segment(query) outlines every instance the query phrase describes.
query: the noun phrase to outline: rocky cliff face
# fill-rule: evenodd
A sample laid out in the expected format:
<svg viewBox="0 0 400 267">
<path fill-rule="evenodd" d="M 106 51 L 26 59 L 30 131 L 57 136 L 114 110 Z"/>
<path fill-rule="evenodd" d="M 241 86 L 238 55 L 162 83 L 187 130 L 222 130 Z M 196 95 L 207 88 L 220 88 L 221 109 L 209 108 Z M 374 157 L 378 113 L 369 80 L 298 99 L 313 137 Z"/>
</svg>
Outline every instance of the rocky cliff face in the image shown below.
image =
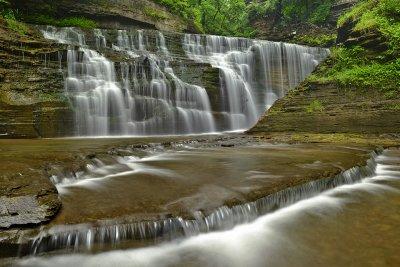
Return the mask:
<svg viewBox="0 0 400 267">
<path fill-rule="evenodd" d="M 66 53 L 66 47 L 44 40 L 39 32 L 33 28 L 25 35 L 21 35 L 5 27 L 4 21 L 0 21 L 0 134 L 2 138 L 12 137 L 18 138 L 44 137 L 65 135 L 72 126 L 72 114 L 68 102 L 63 96 L 63 73 L 60 69 L 60 64 L 65 64 L 58 61 L 58 57 Z"/>
<path fill-rule="evenodd" d="M 171 13 L 165 8 L 149 0 L 81 0 L 62 0 L 58 1 L 44 0 L 25 0 L 23 1 L 13 1 L 13 8 L 19 11 L 19 13 L 29 20 L 35 19 L 35 17 L 42 15 L 53 17 L 57 19 L 72 17 L 83 17 L 92 19 L 96 21 L 100 28 L 115 28 L 134 27 L 157 29 L 167 31 L 182 32 L 187 30 L 187 24 L 179 17 Z"/>
<path fill-rule="evenodd" d="M 320 84 L 313 82 L 306 82 L 282 99 L 277 101 L 275 105 L 263 116 L 256 126 L 249 131 L 249 133 L 265 135 L 276 133 L 344 133 L 371 134 L 400 134 L 400 117 L 396 108 L 400 105 L 400 99 L 387 99 L 381 92 L 371 89 L 360 90 L 360 88 L 342 88 L 334 84 Z"/>
</svg>

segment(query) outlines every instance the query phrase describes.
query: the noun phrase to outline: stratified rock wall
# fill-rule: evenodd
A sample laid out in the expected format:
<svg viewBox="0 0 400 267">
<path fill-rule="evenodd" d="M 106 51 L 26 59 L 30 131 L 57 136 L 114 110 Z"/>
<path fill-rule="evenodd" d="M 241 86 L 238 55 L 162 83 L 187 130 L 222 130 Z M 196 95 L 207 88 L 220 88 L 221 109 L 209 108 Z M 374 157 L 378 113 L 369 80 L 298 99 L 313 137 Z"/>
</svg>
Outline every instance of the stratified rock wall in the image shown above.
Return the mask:
<svg viewBox="0 0 400 267">
<path fill-rule="evenodd" d="M 136 26 L 142 28 L 149 28 L 167 31 L 182 32 L 187 30 L 187 24 L 179 17 L 171 13 L 165 8 L 149 0 L 61 0 L 57 1 L 47 0 L 21 0 L 19 1 L 14 1 L 13 6 L 24 16 L 29 19 L 35 16 L 45 15 L 53 17 L 57 19 L 71 17 L 84 17 L 92 19 L 98 22 L 100 28 L 120 28 Z"/>
<path fill-rule="evenodd" d="M 248 132 L 254 134 L 289 133 L 347 133 L 370 134 L 400 134 L 400 117 L 397 110 L 389 108 L 400 104 L 400 99 L 386 99 L 381 92 L 372 89 L 360 90 L 356 88 L 343 89 L 333 84 L 318 84 L 307 82 L 301 86 L 276 103 L 260 120 L 255 127 Z M 313 101 L 318 101 L 321 105 L 321 110 L 311 108 Z"/>
<path fill-rule="evenodd" d="M 64 87 L 62 66 L 66 59 L 66 47 L 49 42 L 43 39 L 38 31 L 31 29 L 24 37 L 6 28 L 4 20 L 0 22 L 0 139 L 9 137 L 18 138 L 47 137 L 53 137 L 71 135 L 69 131 L 72 127 L 72 114 L 69 103 L 63 95 Z"/>
</svg>

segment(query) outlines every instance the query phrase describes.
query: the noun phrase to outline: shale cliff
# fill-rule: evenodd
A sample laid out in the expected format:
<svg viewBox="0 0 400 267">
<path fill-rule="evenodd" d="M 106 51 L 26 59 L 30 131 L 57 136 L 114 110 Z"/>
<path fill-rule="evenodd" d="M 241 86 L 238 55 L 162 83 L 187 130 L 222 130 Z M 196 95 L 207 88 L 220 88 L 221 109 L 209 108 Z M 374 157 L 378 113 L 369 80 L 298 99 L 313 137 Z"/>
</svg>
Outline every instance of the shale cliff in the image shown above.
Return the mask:
<svg viewBox="0 0 400 267">
<path fill-rule="evenodd" d="M 59 63 L 57 59 L 59 54 L 67 53 L 65 46 L 56 44 L 48 41 L 43 38 L 40 32 L 33 28 L 26 28 L 26 33 L 22 35 L 6 27 L 6 22 L 0 18 L 0 132 L 3 138 L 8 137 L 20 138 L 56 136 L 61 136 L 61 128 L 68 130 L 72 128 L 72 119 L 68 102 L 63 95 L 63 73 L 60 69 Z M 65 130 L 62 131 L 65 135 Z"/>
<path fill-rule="evenodd" d="M 136 27 L 178 32 L 182 32 L 187 30 L 187 23 L 177 15 L 171 13 L 164 7 L 150 0 L 62 0 L 58 1 L 44 0 L 17 0 L 11 2 L 13 9 L 18 11 L 25 21 L 34 23 L 41 22 L 46 22 L 46 20 L 53 19 L 59 20 L 73 18 L 80 18 L 82 17 L 94 20 L 99 28 L 113 28 Z"/>
</svg>

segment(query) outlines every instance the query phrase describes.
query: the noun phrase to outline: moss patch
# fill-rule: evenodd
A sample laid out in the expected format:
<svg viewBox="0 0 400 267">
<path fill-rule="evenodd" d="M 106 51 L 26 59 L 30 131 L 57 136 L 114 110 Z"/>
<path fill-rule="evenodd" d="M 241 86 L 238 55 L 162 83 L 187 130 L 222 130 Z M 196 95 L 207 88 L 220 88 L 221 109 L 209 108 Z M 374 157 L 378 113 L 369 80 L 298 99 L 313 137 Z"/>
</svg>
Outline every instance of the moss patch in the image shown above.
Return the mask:
<svg viewBox="0 0 400 267">
<path fill-rule="evenodd" d="M 51 25 L 61 27 L 78 27 L 86 29 L 92 29 L 98 27 L 97 23 L 93 20 L 87 18 L 81 17 L 70 17 L 59 20 L 54 18 L 47 15 L 40 15 L 35 17 L 30 17 L 29 16 L 28 21 L 36 24 Z"/>
<path fill-rule="evenodd" d="M 320 102 L 322 101 L 317 100 L 313 100 L 306 108 L 306 112 L 309 113 L 323 112 L 324 111 L 324 107 L 322 103 Z"/>
<path fill-rule="evenodd" d="M 319 34 L 315 35 L 301 35 L 297 36 L 292 40 L 296 43 L 312 46 L 327 47 L 334 45 L 336 38 L 337 34 Z"/>
<path fill-rule="evenodd" d="M 144 13 L 148 16 L 156 20 L 164 20 L 168 18 L 168 17 L 165 12 L 163 12 L 159 10 L 149 7 L 145 7 L 144 9 Z"/>
</svg>

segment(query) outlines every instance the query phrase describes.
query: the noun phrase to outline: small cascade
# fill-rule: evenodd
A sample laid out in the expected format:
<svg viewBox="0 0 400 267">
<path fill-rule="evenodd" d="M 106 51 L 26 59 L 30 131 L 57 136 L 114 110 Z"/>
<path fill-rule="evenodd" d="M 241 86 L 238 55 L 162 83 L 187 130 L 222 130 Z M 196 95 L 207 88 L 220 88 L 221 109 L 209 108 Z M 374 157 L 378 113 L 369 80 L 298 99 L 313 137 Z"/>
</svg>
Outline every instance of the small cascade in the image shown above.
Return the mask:
<svg viewBox="0 0 400 267">
<path fill-rule="evenodd" d="M 223 206 L 208 215 L 196 210 L 193 214 L 193 219 L 186 219 L 179 217 L 162 219 L 155 221 L 146 221 L 138 222 L 133 219 L 125 218 L 96 222 L 98 223 L 63 226 L 55 226 L 47 230 L 42 230 L 39 235 L 29 241 L 27 245 L 21 247 L 21 255 L 36 254 L 54 250 L 65 249 L 76 252 L 85 251 L 90 251 L 96 247 L 118 247 L 118 244 L 131 240 L 144 240 L 158 242 L 197 235 L 201 233 L 231 229 L 236 225 L 253 221 L 260 216 L 293 204 L 301 200 L 315 196 L 323 192 L 340 186 L 363 182 L 364 180 L 373 179 L 367 177 L 378 177 L 389 174 L 393 177 L 400 178 L 400 173 L 398 169 L 393 169 L 393 164 L 399 164 L 399 158 L 388 157 L 385 153 L 378 155 L 373 152 L 365 167 L 355 167 L 345 171 L 335 177 L 316 180 L 303 184 L 285 189 L 255 201 L 231 207 Z M 108 168 L 102 164 L 97 164 L 97 169 Z"/>
<path fill-rule="evenodd" d="M 278 99 L 283 97 L 289 90 L 294 88 L 310 74 L 318 64 L 322 60 L 329 54 L 329 50 L 325 49 L 300 46 L 292 44 L 218 36 L 185 34 L 183 47 L 188 57 L 196 61 L 208 63 L 221 70 L 221 91 L 222 105 L 220 111 L 224 113 L 232 126 L 230 130 L 247 129 L 253 126 L 261 115 Z"/>
<path fill-rule="evenodd" d="M 69 45 L 68 58 L 68 74 L 65 80 L 66 93 L 70 98 L 75 114 L 75 136 L 90 136 L 196 134 L 229 131 L 245 130 L 253 126 L 264 112 L 276 101 L 306 78 L 329 53 L 327 49 L 306 47 L 297 45 L 240 38 L 188 34 L 180 36 L 182 43 L 174 44 L 173 50 L 175 54 L 169 52 L 170 45 L 162 32 L 146 30 L 106 30 L 96 29 L 91 33 L 86 33 L 74 28 L 58 28 L 50 27 L 42 28 L 44 37 Z M 219 70 L 219 91 L 204 87 L 202 81 L 202 66 L 211 66 Z M 181 47 L 182 55 L 177 55 L 177 45 Z M 188 65 L 197 64 L 197 69 L 189 69 Z M 177 36 L 169 33 L 168 41 Z M 210 103 L 210 93 L 214 102 Z M 178 67 L 178 72 L 173 70 Z"/>
</svg>

